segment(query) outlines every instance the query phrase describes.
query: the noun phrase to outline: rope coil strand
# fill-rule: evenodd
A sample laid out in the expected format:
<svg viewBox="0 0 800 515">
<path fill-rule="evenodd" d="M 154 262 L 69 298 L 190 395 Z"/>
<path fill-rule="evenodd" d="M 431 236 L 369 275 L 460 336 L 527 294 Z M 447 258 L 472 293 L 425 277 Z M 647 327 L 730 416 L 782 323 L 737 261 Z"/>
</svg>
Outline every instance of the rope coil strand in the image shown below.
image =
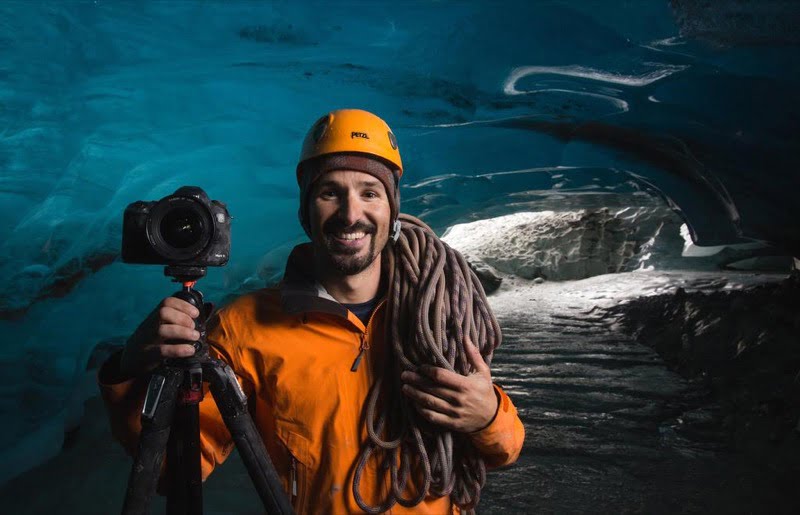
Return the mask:
<svg viewBox="0 0 800 515">
<path fill-rule="evenodd" d="M 464 348 L 467 339 L 477 346 L 483 359 L 490 365 L 494 350 L 501 344 L 501 331 L 496 319 L 488 308 L 486 297 L 478 278 L 461 255 L 439 239 L 425 223 L 410 215 L 400 214 L 402 224 L 401 235 L 393 246 L 387 247 L 389 282 L 387 333 L 392 358 L 388 360 L 388 373 L 376 380 L 367 397 L 365 421 L 368 437 L 362 447 L 354 474 L 353 493 L 358 506 L 367 513 L 375 514 L 387 511 L 396 503 L 406 507 L 417 506 L 429 494 L 435 497 L 450 496 L 453 503 L 468 513 L 475 508 L 486 480 L 486 465 L 467 435 L 436 426 L 419 417 L 412 403 L 401 392 L 400 374 L 407 370 L 416 371 L 421 365 L 433 365 L 467 376 L 472 370 Z M 360 494 L 360 481 L 367 462 L 376 451 L 383 454 L 382 468 L 388 468 L 391 479 L 391 492 L 376 505 L 368 505 Z"/>
</svg>

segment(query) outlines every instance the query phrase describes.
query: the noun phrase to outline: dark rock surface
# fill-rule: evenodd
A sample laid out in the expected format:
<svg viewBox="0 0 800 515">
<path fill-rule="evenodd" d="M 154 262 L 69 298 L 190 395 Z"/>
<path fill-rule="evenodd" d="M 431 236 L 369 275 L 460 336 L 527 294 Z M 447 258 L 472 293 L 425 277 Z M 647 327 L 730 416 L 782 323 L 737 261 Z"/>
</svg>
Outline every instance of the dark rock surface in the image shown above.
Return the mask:
<svg viewBox="0 0 800 515">
<path fill-rule="evenodd" d="M 684 377 L 705 387 L 709 393 L 708 399 L 698 401 L 697 413 L 704 414 L 700 422 L 684 416 L 679 423 L 698 428 L 713 428 L 722 432 L 733 449 L 772 472 L 797 479 L 800 468 L 800 341 L 797 336 L 800 329 L 800 273 L 795 273 L 782 282 L 760 285 L 746 290 L 689 293 L 679 288 L 675 294 L 640 298 L 607 310 L 608 315 L 617 317 L 622 329 L 633 335 L 642 343 L 656 350 L 669 366 Z"/>
<path fill-rule="evenodd" d="M 468 264 L 472 271 L 476 274 L 486 294 L 490 294 L 496 291 L 500 286 L 502 282 L 502 277 L 490 266 L 480 261 L 476 260 L 474 261 L 469 261 Z"/>
</svg>

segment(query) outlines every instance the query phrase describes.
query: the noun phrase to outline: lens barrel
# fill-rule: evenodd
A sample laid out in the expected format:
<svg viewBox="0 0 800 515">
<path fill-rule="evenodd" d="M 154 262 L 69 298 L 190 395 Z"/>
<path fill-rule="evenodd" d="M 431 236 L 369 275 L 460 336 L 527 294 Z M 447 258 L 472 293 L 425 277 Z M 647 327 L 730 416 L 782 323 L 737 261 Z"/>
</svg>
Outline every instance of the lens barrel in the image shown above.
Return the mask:
<svg viewBox="0 0 800 515">
<path fill-rule="evenodd" d="M 146 233 L 153 250 L 162 256 L 166 261 L 185 261 L 193 258 L 202 252 L 209 244 L 214 236 L 215 227 L 208 208 L 195 198 L 173 195 L 158 201 L 151 210 L 146 225 Z"/>
</svg>

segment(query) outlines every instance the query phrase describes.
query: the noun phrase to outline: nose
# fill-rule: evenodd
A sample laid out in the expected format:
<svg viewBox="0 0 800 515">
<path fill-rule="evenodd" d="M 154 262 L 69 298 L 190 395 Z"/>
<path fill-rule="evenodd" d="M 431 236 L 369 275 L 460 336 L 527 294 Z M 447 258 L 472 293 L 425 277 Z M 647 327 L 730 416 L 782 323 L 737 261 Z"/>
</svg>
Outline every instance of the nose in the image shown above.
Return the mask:
<svg viewBox="0 0 800 515">
<path fill-rule="evenodd" d="M 361 200 L 356 192 L 350 192 L 342 197 L 342 201 L 339 207 L 339 216 L 348 226 L 352 225 L 362 219 L 363 215 L 363 207 L 361 203 Z"/>
</svg>

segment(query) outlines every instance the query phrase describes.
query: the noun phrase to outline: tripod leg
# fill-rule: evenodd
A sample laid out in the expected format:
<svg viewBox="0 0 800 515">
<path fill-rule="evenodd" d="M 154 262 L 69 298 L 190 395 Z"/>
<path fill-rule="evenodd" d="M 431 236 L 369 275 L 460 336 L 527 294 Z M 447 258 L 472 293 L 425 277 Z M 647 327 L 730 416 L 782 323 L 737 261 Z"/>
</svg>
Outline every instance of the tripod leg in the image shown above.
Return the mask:
<svg viewBox="0 0 800 515">
<path fill-rule="evenodd" d="M 148 505 L 157 484 L 169 436 L 178 392 L 183 376 L 182 371 L 168 367 L 161 367 L 153 373 L 149 385 L 142 416 L 142 427 L 137 454 L 130 473 L 126 495 L 122 511 L 123 515 L 137 515 L 146 513 Z"/>
<path fill-rule="evenodd" d="M 172 429 L 167 446 L 167 465 L 168 487 L 166 513 L 170 515 L 202 514 L 203 510 L 202 485 L 202 477 L 200 459 L 199 424 L 199 406 L 195 404 L 183 405 L 176 406 Z"/>
<path fill-rule="evenodd" d="M 280 480 L 247 408 L 246 398 L 230 368 L 220 361 L 211 360 L 204 367 L 205 376 L 209 382 L 209 387 L 227 427 L 231 434 L 238 450 L 268 514 L 275 515 L 292 514 L 293 510 L 281 485 Z"/>
</svg>

